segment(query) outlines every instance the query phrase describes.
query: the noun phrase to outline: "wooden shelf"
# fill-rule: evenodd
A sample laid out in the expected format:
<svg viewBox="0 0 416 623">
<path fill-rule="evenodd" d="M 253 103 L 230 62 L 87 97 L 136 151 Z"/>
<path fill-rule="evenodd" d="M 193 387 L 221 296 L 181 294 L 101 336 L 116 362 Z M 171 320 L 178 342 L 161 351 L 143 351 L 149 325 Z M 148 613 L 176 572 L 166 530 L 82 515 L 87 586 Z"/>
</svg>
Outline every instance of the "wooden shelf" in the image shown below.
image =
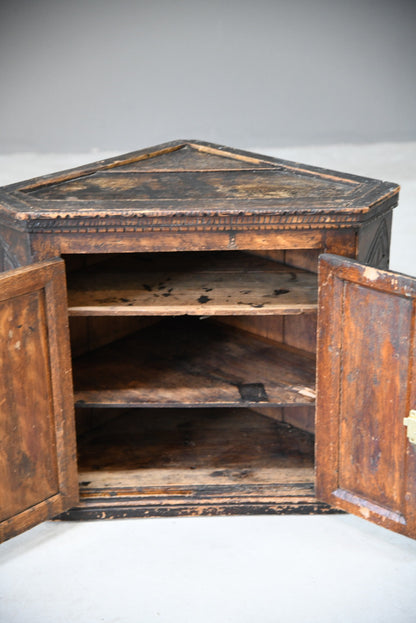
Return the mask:
<svg viewBox="0 0 416 623">
<path fill-rule="evenodd" d="M 68 275 L 69 314 L 73 316 L 116 315 L 244 315 L 298 314 L 317 310 L 317 274 L 240 252 L 219 252 L 215 253 L 179 253 L 145 254 L 122 257 L 105 261 Z"/>
<path fill-rule="evenodd" d="M 94 489 L 123 488 L 151 486 L 194 485 L 204 485 L 296 483 L 314 483 L 314 437 L 310 434 L 264 416 L 248 409 L 144 409 L 125 412 L 78 437 L 78 462 L 82 487 L 85 493 Z"/>
<path fill-rule="evenodd" d="M 179 318 L 163 320 L 149 328 L 80 357 L 74 361 L 75 404 L 87 407 L 126 406 L 130 407 L 209 406 L 261 406 L 314 405 L 315 361 L 311 354 L 254 336 L 243 331 L 205 320 Z"/>
<path fill-rule="evenodd" d="M 65 519 L 77 519 L 173 516 L 182 515 L 302 514 L 333 513 L 334 509 L 318 502 L 314 494 L 314 437 L 283 422 L 278 422 L 248 409 L 205 409 L 130 409 L 103 423 L 97 418 L 97 425 L 78 438 L 78 454 L 80 497 L 79 505 L 64 515 Z"/>
</svg>

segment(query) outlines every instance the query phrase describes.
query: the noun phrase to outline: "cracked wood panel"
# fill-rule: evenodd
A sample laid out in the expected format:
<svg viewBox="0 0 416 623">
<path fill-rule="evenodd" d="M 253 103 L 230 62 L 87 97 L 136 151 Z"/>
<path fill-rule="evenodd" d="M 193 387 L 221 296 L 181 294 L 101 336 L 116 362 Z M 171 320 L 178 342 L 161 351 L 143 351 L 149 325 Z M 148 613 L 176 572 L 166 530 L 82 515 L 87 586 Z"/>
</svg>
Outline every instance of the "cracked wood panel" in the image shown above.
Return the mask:
<svg viewBox="0 0 416 623">
<path fill-rule="evenodd" d="M 81 271 L 68 274 L 68 304 L 70 316 L 115 315 L 233 315 L 298 314 L 315 311 L 317 307 L 317 280 L 315 274 L 271 261 L 239 253 L 228 252 L 208 255 L 191 253 L 149 255 L 145 254 L 133 257 L 114 258 Z"/>
<path fill-rule="evenodd" d="M 312 354 L 282 345 L 215 323 L 188 318 L 166 320 L 134 335 L 77 358 L 74 363 L 75 400 L 78 406 L 173 406 L 181 404 L 187 406 L 248 406 L 252 405 L 279 406 L 291 404 L 300 405 L 314 404 L 315 362 Z"/>
</svg>

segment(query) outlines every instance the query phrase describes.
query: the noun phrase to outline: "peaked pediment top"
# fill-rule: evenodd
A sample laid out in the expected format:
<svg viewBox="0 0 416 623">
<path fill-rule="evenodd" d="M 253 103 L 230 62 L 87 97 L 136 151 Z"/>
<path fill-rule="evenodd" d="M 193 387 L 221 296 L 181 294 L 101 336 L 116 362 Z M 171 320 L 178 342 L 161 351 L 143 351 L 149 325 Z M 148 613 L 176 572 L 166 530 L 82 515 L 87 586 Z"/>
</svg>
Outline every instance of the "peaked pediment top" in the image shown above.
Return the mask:
<svg viewBox="0 0 416 623">
<path fill-rule="evenodd" d="M 394 184 L 297 163 L 197 140 L 178 140 L 103 160 L 72 169 L 9 185 L 0 190 L 0 213 L 10 211 L 20 219 L 31 219 L 59 213 L 74 218 L 77 214 L 92 215 L 98 211 L 103 215 L 128 211 L 130 217 L 156 212 L 164 215 L 202 211 L 220 214 L 238 211 L 242 213 L 261 212 L 271 214 L 289 210 L 304 213 L 318 210 L 332 212 L 366 213 L 372 205 L 398 194 L 399 187 Z"/>
</svg>

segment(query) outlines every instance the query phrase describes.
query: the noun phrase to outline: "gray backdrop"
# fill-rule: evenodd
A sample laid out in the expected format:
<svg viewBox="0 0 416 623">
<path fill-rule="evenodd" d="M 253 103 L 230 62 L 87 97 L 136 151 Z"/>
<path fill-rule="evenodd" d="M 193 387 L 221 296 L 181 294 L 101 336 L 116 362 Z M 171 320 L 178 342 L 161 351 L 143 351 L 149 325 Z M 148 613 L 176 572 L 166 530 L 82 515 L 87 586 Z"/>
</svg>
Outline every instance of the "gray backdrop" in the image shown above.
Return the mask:
<svg viewBox="0 0 416 623">
<path fill-rule="evenodd" d="M 289 0 L 223 0 L 153 0 L 3 0 L 0 10 L 0 152 L 27 151 L 85 151 L 93 148 L 125 151 L 176 138 L 199 138 L 241 147 L 322 144 L 332 142 L 405 141 L 416 139 L 416 0 Z"/>
</svg>

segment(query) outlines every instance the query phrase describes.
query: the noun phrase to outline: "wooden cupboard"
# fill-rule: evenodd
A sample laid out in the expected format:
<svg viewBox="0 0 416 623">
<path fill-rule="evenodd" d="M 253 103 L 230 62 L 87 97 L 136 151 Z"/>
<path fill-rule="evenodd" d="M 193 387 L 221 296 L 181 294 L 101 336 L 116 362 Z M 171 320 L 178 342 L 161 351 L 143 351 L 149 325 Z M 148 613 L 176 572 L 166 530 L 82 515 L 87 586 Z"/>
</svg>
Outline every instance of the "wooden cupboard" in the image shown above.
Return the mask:
<svg viewBox="0 0 416 623">
<path fill-rule="evenodd" d="M 413 423 L 402 423 L 414 406 L 414 280 L 387 272 L 392 208 L 398 203 L 398 185 L 292 163 L 197 141 L 177 141 L 7 187 L 0 190 L 0 223 L 1 243 L 0 308 L 3 379 L 0 390 L 2 535 L 3 540 L 48 517 L 81 518 L 200 514 L 333 512 L 337 507 L 354 512 L 405 534 L 415 535 L 414 504 L 415 447 L 406 436 Z M 316 376 L 316 329 L 318 325 L 318 356 Z M 318 291 L 318 258 L 322 253 Z"/>
</svg>

